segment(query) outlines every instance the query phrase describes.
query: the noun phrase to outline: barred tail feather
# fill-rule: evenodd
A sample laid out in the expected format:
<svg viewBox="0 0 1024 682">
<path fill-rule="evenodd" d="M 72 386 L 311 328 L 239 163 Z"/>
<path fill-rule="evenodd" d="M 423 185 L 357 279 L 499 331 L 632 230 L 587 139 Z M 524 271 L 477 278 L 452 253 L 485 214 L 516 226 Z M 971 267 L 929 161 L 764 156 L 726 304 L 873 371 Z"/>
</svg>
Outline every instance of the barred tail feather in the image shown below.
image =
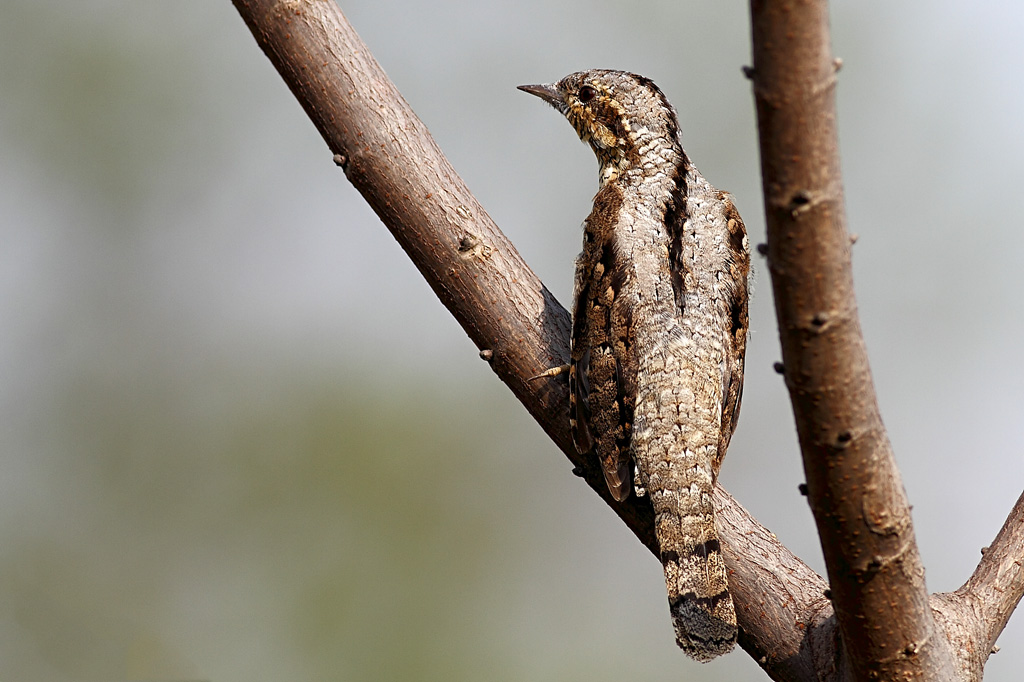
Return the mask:
<svg viewBox="0 0 1024 682">
<path fill-rule="evenodd" d="M 731 651 L 736 642 L 737 626 L 734 605 L 728 590 L 728 576 L 714 524 L 714 512 L 709 491 L 698 484 L 652 495 L 656 516 L 656 531 L 660 545 L 670 609 L 678 645 L 687 655 L 704 663 Z"/>
<path fill-rule="evenodd" d="M 663 556 L 671 615 L 678 645 L 688 655 L 698 661 L 707 662 L 732 650 L 737 638 L 736 616 L 732 599 L 728 589 L 726 570 L 717 538 L 693 548 L 688 557 Z M 707 580 L 691 580 L 692 576 L 701 576 Z"/>
</svg>

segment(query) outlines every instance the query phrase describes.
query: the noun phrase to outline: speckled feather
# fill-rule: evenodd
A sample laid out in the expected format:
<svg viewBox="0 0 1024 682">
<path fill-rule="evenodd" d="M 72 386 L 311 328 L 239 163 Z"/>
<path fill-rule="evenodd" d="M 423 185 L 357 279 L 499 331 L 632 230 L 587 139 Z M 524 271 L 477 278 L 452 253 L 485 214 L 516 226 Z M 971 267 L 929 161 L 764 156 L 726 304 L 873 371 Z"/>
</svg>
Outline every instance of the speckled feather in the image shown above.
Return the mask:
<svg viewBox="0 0 1024 682">
<path fill-rule="evenodd" d="M 591 70 L 572 74 L 553 84 L 520 87 L 546 100 L 567 117 L 583 141 L 591 146 L 599 160 L 601 185 L 584 226 L 584 245 L 576 266 L 570 372 L 571 420 L 574 441 L 581 454 L 593 451 L 601 462 L 610 493 L 621 501 L 633 490 L 633 462 L 653 505 L 672 618 L 680 647 L 691 657 L 705 662 L 732 649 L 737 635 L 736 618 L 715 526 L 711 490 L 738 419 L 748 321 L 747 310 L 749 251 L 744 226 L 728 194 L 714 189 L 690 162 L 680 144 L 676 113 L 653 81 L 624 71 Z"/>
</svg>

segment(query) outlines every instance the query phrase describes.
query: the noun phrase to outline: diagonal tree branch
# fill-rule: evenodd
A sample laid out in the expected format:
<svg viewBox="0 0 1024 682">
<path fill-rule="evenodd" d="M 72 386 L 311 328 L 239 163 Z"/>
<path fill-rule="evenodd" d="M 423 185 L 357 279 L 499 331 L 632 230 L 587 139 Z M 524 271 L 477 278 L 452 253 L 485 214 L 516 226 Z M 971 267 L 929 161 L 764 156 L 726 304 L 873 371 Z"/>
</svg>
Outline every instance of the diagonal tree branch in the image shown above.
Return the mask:
<svg viewBox="0 0 1024 682">
<path fill-rule="evenodd" d="M 968 595 L 975 600 L 981 611 L 976 639 L 986 657 L 1024 594 L 1024 493 L 1022 493 L 991 545 L 983 551 L 983 557 L 973 575 L 958 592 Z"/>
<path fill-rule="evenodd" d="M 954 593 L 933 595 L 933 603 L 944 605 L 936 610 L 936 616 L 942 621 L 955 650 L 960 653 L 957 661 L 962 679 L 981 680 L 984 666 L 1009 618 L 1024 594 L 1024 494 L 1021 494 L 1003 526 L 990 546 L 982 550 L 983 557 L 973 574 L 963 586 Z"/>
<path fill-rule="evenodd" d="M 833 603 L 855 679 L 905 679 L 952 680 L 955 670 L 947 640 L 940 635 L 932 615 L 907 500 L 877 405 L 855 301 L 838 150 L 834 90 L 838 65 L 831 56 L 827 1 L 752 0 L 753 77 L 761 150 L 763 189 L 768 231 L 768 254 L 786 379 L 796 420 L 810 500 L 828 568 Z"/>
<path fill-rule="evenodd" d="M 317 127 L 353 185 L 363 195 L 491 365 L 592 488 L 656 556 L 652 512 L 648 500 L 611 501 L 597 463 L 581 458 L 572 445 L 568 427 L 568 391 L 564 382 L 528 380 L 546 368 L 563 363 L 568 355 L 569 315 L 542 284 L 466 188 L 420 122 L 334 4 L 325 0 L 232 0 L 258 42 Z M 740 643 L 774 680 L 848 680 L 852 677 L 846 648 L 839 646 L 838 626 L 823 581 L 721 488 L 715 490 L 718 524 L 741 628 Z M 965 643 L 955 650 L 966 680 L 980 680 L 981 670 L 964 651 L 980 638 L 994 639 L 1020 595 L 1021 502 L 985 559 L 1002 568 L 979 570 L 968 584 L 954 595 L 935 595 L 930 602 L 951 641 Z M 771 187 L 769 214 L 811 212 L 839 210 L 839 222 L 822 235 L 775 230 L 770 261 L 773 277 L 790 255 L 792 238 L 809 247 L 822 242 L 831 258 L 847 259 L 837 171 L 829 183 Z M 865 506 L 874 533 L 881 529 L 886 568 L 921 566 L 893 550 L 890 529 L 905 540 L 910 516 L 889 515 L 902 507 Z M 811 349 L 838 332 L 858 331 L 851 292 L 845 316 L 810 318 L 811 325 L 784 327 L 806 339 Z M 870 452 L 869 444 L 884 439 L 871 398 L 874 421 L 852 422 L 834 435 L 850 434 L 848 445 L 824 450 L 849 464 L 849 452 Z M 836 359 L 815 349 L 805 366 L 787 354 L 787 380 L 793 393 L 816 388 L 822 361 Z M 1003 600 L 1003 609 L 968 611 L 985 590 L 1016 592 L 1016 598 Z M 827 477 L 813 479 L 815 505 L 822 504 L 831 483 Z M 759 109 L 781 101 L 765 99 L 761 74 L 755 81 Z M 791 188 L 831 189 L 833 194 L 784 195 Z M 903 498 L 894 466 L 894 483 L 881 491 Z M 872 396 L 866 360 L 855 375 L 866 379 L 867 396 Z M 977 623 L 982 618 L 1003 618 L 996 623 Z M 851 430 L 866 423 L 875 431 Z M 930 657 L 935 642 L 923 645 Z M 805 267 L 804 276 L 821 274 Z M 869 494 L 856 499 L 880 501 Z M 834 532 L 828 524 L 822 535 Z"/>
</svg>

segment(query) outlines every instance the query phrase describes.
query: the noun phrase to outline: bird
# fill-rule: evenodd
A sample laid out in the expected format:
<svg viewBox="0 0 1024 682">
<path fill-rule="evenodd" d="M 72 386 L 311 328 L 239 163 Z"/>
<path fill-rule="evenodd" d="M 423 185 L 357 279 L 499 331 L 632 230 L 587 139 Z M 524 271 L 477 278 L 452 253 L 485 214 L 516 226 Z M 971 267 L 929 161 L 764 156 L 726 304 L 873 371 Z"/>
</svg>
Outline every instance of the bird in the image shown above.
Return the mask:
<svg viewBox="0 0 1024 682">
<path fill-rule="evenodd" d="M 650 499 L 677 645 L 690 657 L 705 663 L 733 649 L 738 633 L 736 614 L 715 523 L 712 490 L 739 416 L 748 328 L 749 244 L 745 228 L 731 196 L 707 182 L 682 149 L 677 112 L 651 79 L 625 71 L 594 69 L 571 73 L 555 83 L 517 86 L 559 110 L 595 154 L 599 164 L 599 188 L 583 227 L 583 248 L 576 260 L 572 312 L 570 364 L 541 374 L 550 377 L 568 370 L 571 434 L 579 454 L 597 456 L 611 497 L 620 502 L 634 493 Z"/>
</svg>

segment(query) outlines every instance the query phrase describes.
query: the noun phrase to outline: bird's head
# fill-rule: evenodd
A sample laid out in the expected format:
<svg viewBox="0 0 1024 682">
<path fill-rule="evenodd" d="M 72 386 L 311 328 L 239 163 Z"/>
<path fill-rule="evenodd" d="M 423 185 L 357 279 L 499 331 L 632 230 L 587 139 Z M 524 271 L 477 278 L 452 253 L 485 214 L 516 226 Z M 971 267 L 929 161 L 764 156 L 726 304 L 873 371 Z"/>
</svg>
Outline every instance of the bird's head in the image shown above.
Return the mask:
<svg viewBox="0 0 1024 682">
<path fill-rule="evenodd" d="M 519 89 L 539 97 L 549 103 L 566 117 L 583 141 L 592 147 L 600 163 L 602 184 L 609 182 L 624 172 L 681 152 L 678 142 L 678 126 L 675 111 L 662 92 L 650 79 L 628 72 L 609 70 L 588 70 L 571 74 L 552 84 L 522 85 Z"/>
</svg>

